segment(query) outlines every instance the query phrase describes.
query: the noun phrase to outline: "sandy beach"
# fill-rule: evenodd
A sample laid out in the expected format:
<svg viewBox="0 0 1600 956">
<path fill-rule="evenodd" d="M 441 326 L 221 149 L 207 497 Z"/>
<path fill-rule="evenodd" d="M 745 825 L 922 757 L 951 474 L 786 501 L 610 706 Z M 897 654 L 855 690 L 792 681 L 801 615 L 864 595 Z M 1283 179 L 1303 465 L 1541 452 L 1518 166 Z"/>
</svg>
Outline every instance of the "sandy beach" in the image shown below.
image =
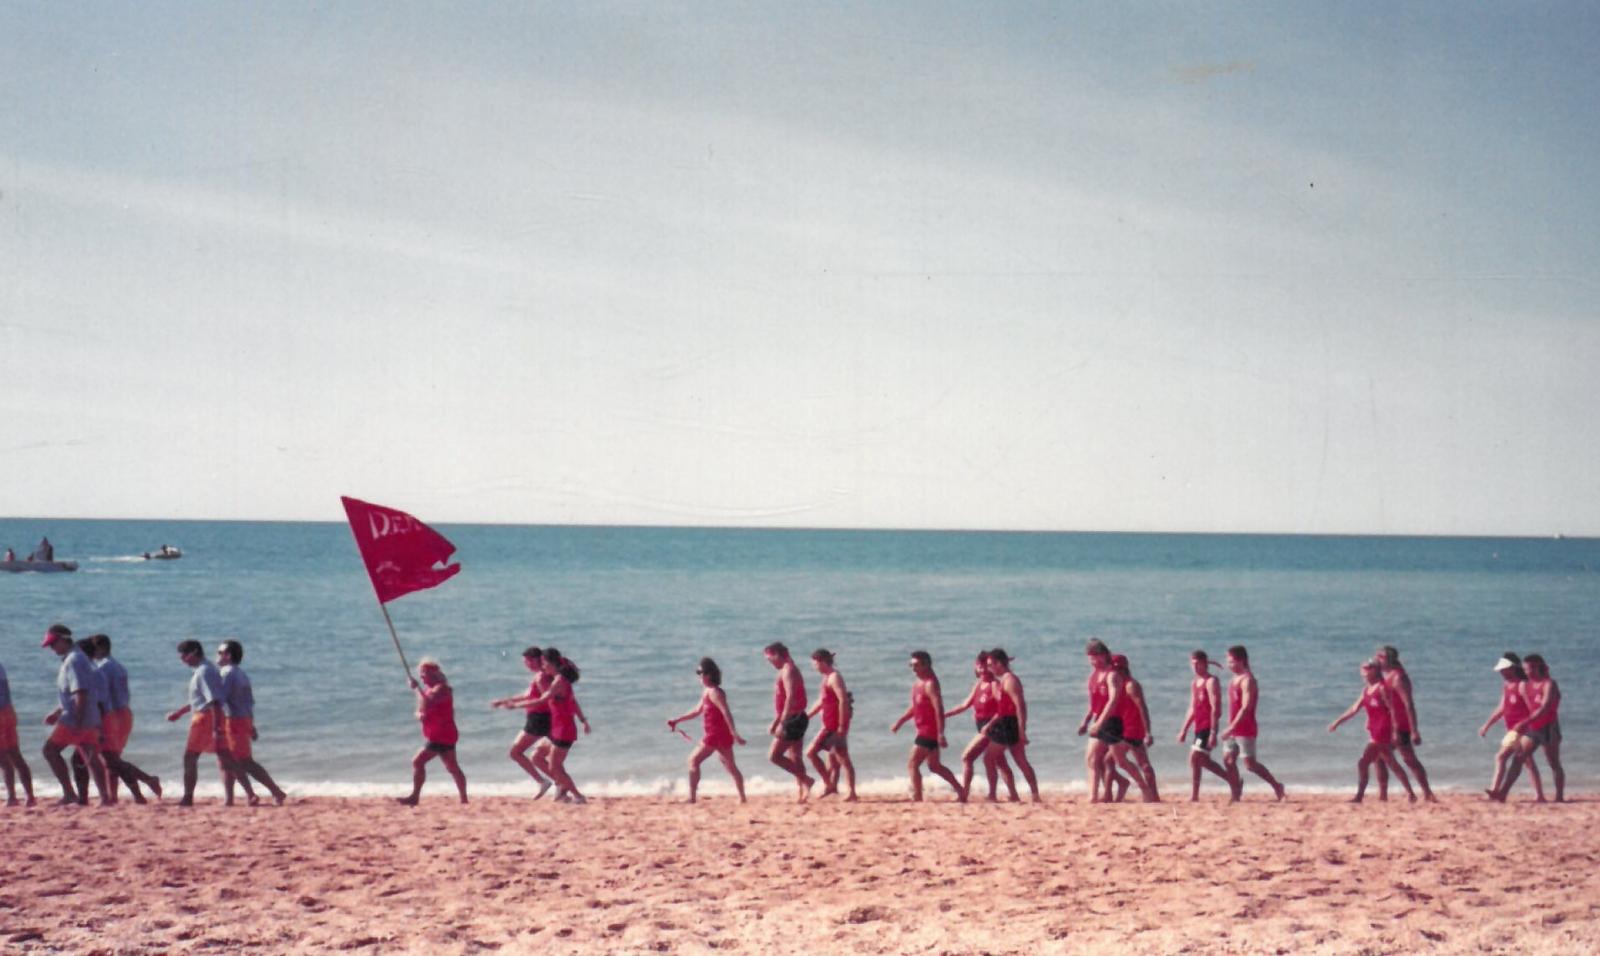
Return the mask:
<svg viewBox="0 0 1600 956">
<path fill-rule="evenodd" d="M 219 806 L 0 811 L 0 938 L 9 953 L 274 952 L 705 952 L 1026 953 L 1044 952 L 1337 953 L 1398 951 L 1568 953 L 1600 949 L 1600 803 L 1589 795 L 1570 805 L 1497 807 L 1455 795 L 1436 807 L 1373 803 L 1354 808 L 1331 796 L 1272 802 L 1122 805 L 1094 811 L 1080 800 L 1059 796 L 1042 806 L 918 804 L 881 798 L 855 805 L 713 798 L 693 807 L 647 798 L 600 800 L 579 808 L 501 797 L 463 806 L 435 797 L 414 812 L 380 799 L 305 799 L 280 809 Z"/>
</svg>

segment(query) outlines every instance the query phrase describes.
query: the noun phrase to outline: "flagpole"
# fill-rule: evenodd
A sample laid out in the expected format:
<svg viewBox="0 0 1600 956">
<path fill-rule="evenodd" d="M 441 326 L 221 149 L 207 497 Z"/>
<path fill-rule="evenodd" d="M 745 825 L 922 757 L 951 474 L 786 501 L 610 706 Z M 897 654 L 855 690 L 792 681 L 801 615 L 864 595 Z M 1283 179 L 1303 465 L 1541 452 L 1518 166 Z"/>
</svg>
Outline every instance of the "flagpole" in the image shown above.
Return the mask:
<svg viewBox="0 0 1600 956">
<path fill-rule="evenodd" d="M 400 645 L 396 631 L 385 604 L 380 600 L 380 608 L 390 631 L 395 648 L 399 656 L 408 678 L 408 682 L 414 681 L 408 662 Z"/>
</svg>

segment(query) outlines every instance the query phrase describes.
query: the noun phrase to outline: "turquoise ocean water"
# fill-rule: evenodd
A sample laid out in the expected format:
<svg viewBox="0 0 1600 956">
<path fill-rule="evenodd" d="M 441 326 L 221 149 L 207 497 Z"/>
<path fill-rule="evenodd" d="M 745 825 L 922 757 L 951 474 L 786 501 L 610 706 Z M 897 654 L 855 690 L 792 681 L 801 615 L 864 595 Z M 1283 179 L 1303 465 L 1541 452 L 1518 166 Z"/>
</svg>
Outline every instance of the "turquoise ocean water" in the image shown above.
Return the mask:
<svg viewBox="0 0 1600 956">
<path fill-rule="evenodd" d="M 906 705 L 908 651 L 929 649 L 951 702 L 966 696 L 976 648 L 1006 646 L 1030 695 L 1032 757 L 1048 789 L 1082 788 L 1083 641 L 1097 635 L 1130 658 L 1147 691 L 1158 738 L 1152 757 L 1169 791 L 1185 778 L 1185 750 L 1172 741 L 1186 705 L 1188 651 L 1248 644 L 1262 688 L 1260 757 L 1294 790 L 1348 789 L 1365 735 L 1358 720 L 1331 737 L 1324 728 L 1359 693 L 1358 663 L 1380 643 L 1398 645 L 1414 679 L 1425 746 L 1419 751 L 1437 787 L 1463 790 L 1484 784 L 1499 731 L 1480 741 L 1476 729 L 1498 701 L 1499 679 L 1490 669 L 1502 649 L 1544 653 L 1564 691 L 1565 761 L 1573 789 L 1600 785 L 1600 714 L 1593 691 L 1599 666 L 1600 540 L 600 528 L 442 525 L 465 569 L 453 581 L 389 605 L 409 657 L 438 656 L 455 687 L 463 766 L 478 794 L 530 792 L 505 752 L 521 717 L 486 705 L 526 686 L 519 652 L 526 644 L 557 645 L 584 669 L 577 692 L 595 727 L 568 762 L 579 783 L 594 794 L 682 793 L 686 742 L 664 730 L 663 719 L 692 708 L 700 689 L 693 672 L 700 655 L 718 658 L 741 731 L 752 741 L 739 758 L 757 793 L 780 783 L 764 756 L 773 676 L 759 649 L 774 639 L 805 655 L 818 645 L 833 649 L 857 700 L 852 745 L 864 791 L 901 793 L 909 731 L 891 737 L 886 728 Z M 241 638 L 257 698 L 258 757 L 293 793 L 402 794 L 419 737 L 411 698 L 347 526 L 341 523 L 77 521 L 0 519 L 0 542 L 26 554 L 42 534 L 83 567 L 77 574 L 0 574 L 0 661 L 9 673 L 26 753 L 37 754 L 46 732 L 39 720 L 52 704 L 56 659 L 37 645 L 50 622 L 111 634 L 131 677 L 137 723 L 127 756 L 156 774 L 176 775 L 184 733 L 160 715 L 182 704 L 187 671 L 172 648 L 179 639 Z M 178 562 L 145 562 L 136 556 L 167 542 L 186 551 Z M 952 745 L 969 737 L 970 718 L 952 721 Z M 710 792 L 726 787 L 719 769 L 707 769 Z"/>
</svg>

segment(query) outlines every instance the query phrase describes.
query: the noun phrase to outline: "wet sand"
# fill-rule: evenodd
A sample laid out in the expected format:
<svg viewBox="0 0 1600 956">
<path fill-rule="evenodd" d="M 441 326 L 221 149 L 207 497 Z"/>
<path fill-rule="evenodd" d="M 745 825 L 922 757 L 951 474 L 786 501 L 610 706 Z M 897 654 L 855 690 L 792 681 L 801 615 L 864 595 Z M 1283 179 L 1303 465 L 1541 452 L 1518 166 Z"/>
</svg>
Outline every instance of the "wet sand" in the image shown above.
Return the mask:
<svg viewBox="0 0 1600 956">
<path fill-rule="evenodd" d="M 110 809 L 0 809 L 0 948 L 19 953 L 415 952 L 1024 953 L 1048 952 L 1333 953 L 1404 951 L 1557 953 L 1600 952 L 1600 804 L 1592 794 L 1566 806 L 1496 805 L 1458 794 L 1433 807 L 1397 803 L 1351 806 L 1331 796 L 1279 803 L 1248 793 L 1244 803 L 1091 806 L 1060 794 L 1040 807 L 873 799 L 856 805 L 711 798 L 694 807 L 652 798 L 601 799 L 582 807 L 499 797 L 465 806 L 435 796 L 413 811 L 379 799 L 306 799 L 283 808 L 122 806 Z"/>
</svg>

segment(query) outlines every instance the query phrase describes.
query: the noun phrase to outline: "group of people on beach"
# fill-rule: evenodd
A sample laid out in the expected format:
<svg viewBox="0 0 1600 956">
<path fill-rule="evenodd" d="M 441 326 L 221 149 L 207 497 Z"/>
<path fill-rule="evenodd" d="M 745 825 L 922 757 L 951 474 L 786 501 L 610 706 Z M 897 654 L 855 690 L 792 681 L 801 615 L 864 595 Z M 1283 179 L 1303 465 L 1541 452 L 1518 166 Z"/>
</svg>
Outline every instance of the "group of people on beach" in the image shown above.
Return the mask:
<svg viewBox="0 0 1600 956">
<path fill-rule="evenodd" d="M 1023 686 L 1004 648 L 976 654 L 973 686 L 961 704 L 948 710 L 930 653 L 917 649 L 908 656 L 911 684 L 908 706 L 888 729 L 896 734 L 909 722 L 915 730 L 907 762 L 913 801 L 924 799 L 923 771 L 945 782 L 964 803 L 981 760 L 991 803 L 1003 781 L 1010 801 L 1019 801 L 1015 773 L 1020 773 L 1034 802 L 1040 801 L 1038 781 L 1028 758 L 1028 708 Z M 133 725 L 127 672 L 111 654 L 112 640 L 103 633 L 75 641 L 69 628 L 55 623 L 41 643 L 61 658 L 57 681 L 58 706 L 43 719 L 53 729 L 42 751 L 68 803 L 87 803 L 91 781 L 104 804 L 116 802 L 120 783 L 135 802 L 146 803 L 141 787 L 161 797 L 161 782 L 122 756 Z M 776 674 L 768 760 L 794 778 L 798 800 L 836 795 L 856 801 L 856 771 L 848 748 L 855 703 L 831 650 L 817 649 L 809 658 L 822 683 L 814 703 L 807 695 L 805 678 L 785 644 L 774 642 L 763 650 Z M 253 695 L 240 641 L 220 641 L 213 664 L 197 640 L 177 644 L 179 658 L 192 669 L 186 705 L 166 716 L 170 722 L 190 717 L 183 759 L 183 805 L 192 805 L 201 754 L 215 754 L 230 806 L 237 786 L 251 805 L 259 802 L 251 781 L 259 782 L 279 805 L 286 795 L 254 757 Z M 1148 802 L 1161 800 L 1148 749 L 1155 741 L 1148 703 L 1127 657 L 1092 639 L 1087 644 L 1086 711 L 1076 733 L 1087 738 L 1084 758 L 1091 802 L 1121 801 L 1132 787 Z M 1192 652 L 1188 707 L 1176 740 L 1189 741 L 1190 800 L 1198 800 L 1203 776 L 1209 772 L 1226 782 L 1232 802 L 1243 794 L 1242 765 L 1282 799 L 1286 790 L 1257 755 L 1259 687 L 1244 645 L 1227 649 L 1227 721 L 1217 665 L 1203 649 Z M 528 647 L 521 657 L 532 678 L 525 693 L 492 701 L 494 709 L 523 709 L 524 721 L 507 754 L 538 785 L 537 800 L 554 787 L 556 801 L 586 802 L 565 766 L 580 727 L 591 730 L 575 693 L 580 670 L 557 649 Z M 1506 652 L 1494 667 L 1503 679 L 1500 703 L 1479 730 L 1482 738 L 1497 721 L 1506 725 L 1487 796 L 1503 803 L 1524 769 L 1539 801 L 1546 799 L 1535 755 L 1544 750 L 1558 802 L 1565 799 L 1559 715 L 1560 691 L 1541 655 Z M 1330 733 L 1364 711 L 1369 738 L 1358 760 L 1356 802 L 1364 800 L 1373 767 L 1383 801 L 1391 774 L 1411 799 L 1436 800 L 1415 749 L 1422 742 L 1412 685 L 1396 647 L 1384 646 L 1361 665 L 1361 694 L 1327 727 Z M 733 749 L 748 742 L 739 734 L 717 662 L 707 656 L 695 670 L 702 688 L 696 707 L 665 722 L 695 745 L 688 759 L 688 800 L 697 801 L 703 763 L 716 755 L 744 801 L 744 780 Z M 425 657 L 412 680 L 424 744 L 412 760 L 412 792 L 399 802 L 416 806 L 432 759 L 440 758 L 465 804 L 468 784 L 455 755 L 458 739 L 452 690 L 438 661 Z M 16 805 L 19 781 L 28 806 L 35 804 L 31 771 L 21 755 L 7 677 L 0 666 L 0 761 L 10 805 Z M 940 759 L 949 746 L 946 721 L 971 709 L 975 733 L 960 753 L 961 776 Z M 679 725 L 698 717 L 702 735 L 696 742 Z M 806 740 L 812 719 L 821 719 L 818 731 Z"/>
<path fill-rule="evenodd" d="M 147 803 L 142 786 L 160 798 L 163 792 L 159 777 L 147 773 L 122 756 L 134 724 L 127 670 L 112 654 L 112 639 L 104 633 L 74 640 L 71 629 L 60 623 L 49 626 L 41 645 L 61 658 L 56 683 L 58 705 L 43 720 L 52 729 L 42 752 L 61 787 L 60 804 L 88 804 L 91 782 L 103 805 L 118 803 L 119 785 L 125 785 L 133 802 Z M 180 805 L 193 805 L 200 754 L 215 754 L 224 780 L 225 803 L 232 805 L 238 787 L 251 805 L 259 801 L 250 780 L 259 781 L 280 805 L 287 797 L 254 757 L 253 689 L 241 665 L 245 653 L 241 643 L 232 639 L 220 643 L 215 664 L 207 660 L 201 643 L 189 639 L 176 645 L 179 658 L 193 670 L 188 687 L 189 703 L 167 715 L 168 722 L 190 717 L 183 758 L 183 794 Z M 3 771 L 9 806 L 18 804 L 18 782 L 28 806 L 35 805 L 31 771 L 19 750 L 15 714 L 4 669 L 0 666 L 0 767 Z M 68 749 L 74 751 L 70 765 L 65 755 Z"/>
</svg>

